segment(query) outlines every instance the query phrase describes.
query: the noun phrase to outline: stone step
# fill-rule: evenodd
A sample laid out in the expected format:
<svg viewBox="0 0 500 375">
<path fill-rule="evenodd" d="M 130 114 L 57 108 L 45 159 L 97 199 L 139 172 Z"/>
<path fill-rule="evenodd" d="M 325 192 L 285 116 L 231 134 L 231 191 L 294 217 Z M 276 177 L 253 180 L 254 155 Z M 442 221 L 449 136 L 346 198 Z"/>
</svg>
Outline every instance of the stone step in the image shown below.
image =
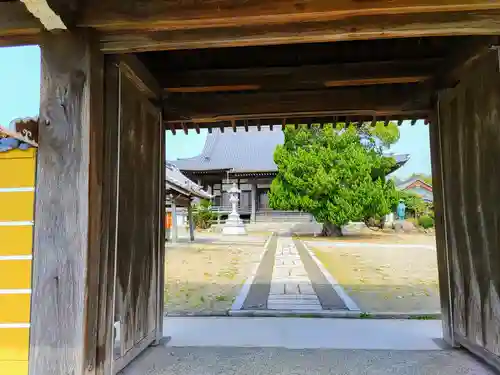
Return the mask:
<svg viewBox="0 0 500 375">
<path fill-rule="evenodd" d="M 305 304 L 295 303 L 291 304 L 275 303 L 268 303 L 267 308 L 271 310 L 278 310 L 299 311 L 318 311 L 322 310 L 322 308 L 320 304 Z"/>
<path fill-rule="evenodd" d="M 305 295 L 299 294 L 291 295 L 293 294 L 289 294 L 287 295 L 270 295 L 268 299 L 268 301 L 275 301 L 273 302 L 282 301 L 294 301 L 298 300 L 305 301 L 313 301 L 313 303 L 319 303 L 319 298 L 315 295 Z"/>
</svg>

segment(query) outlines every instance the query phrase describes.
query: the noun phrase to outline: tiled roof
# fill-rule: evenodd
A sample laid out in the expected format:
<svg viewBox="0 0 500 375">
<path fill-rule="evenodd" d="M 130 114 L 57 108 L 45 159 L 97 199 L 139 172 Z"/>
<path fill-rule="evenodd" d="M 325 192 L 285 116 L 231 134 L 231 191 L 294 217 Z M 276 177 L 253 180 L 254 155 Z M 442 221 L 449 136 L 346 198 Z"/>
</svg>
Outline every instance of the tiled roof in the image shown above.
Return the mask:
<svg viewBox="0 0 500 375">
<path fill-rule="evenodd" d="M 251 171 L 277 171 L 277 167 L 273 160 L 273 156 L 276 146 L 284 143 L 284 135 L 280 128 L 271 131 L 269 127 L 263 126 L 260 132 L 255 128 L 249 128 L 248 132 L 239 131 L 234 132 L 230 129 L 226 129 L 223 134 L 219 129 L 214 129 L 212 133 L 207 135 L 207 138 L 201 154 L 192 158 L 180 159 L 172 161 L 180 170 L 187 171 L 222 170 L 228 169 L 236 172 Z"/>
<path fill-rule="evenodd" d="M 432 186 L 421 179 L 419 178 L 411 178 L 397 185 L 397 189 L 404 190 L 410 188 L 416 185 L 420 186 L 427 190 L 432 192 Z"/>
<path fill-rule="evenodd" d="M 166 164 L 166 172 L 165 176 L 167 189 L 172 189 L 198 198 L 205 199 L 210 199 L 212 196 L 201 187 L 189 179 L 178 170 L 175 166 L 168 162 Z"/>
<path fill-rule="evenodd" d="M 273 157 L 276 146 L 284 143 L 284 134 L 278 126 L 272 130 L 267 126 L 262 126 L 261 131 L 255 128 L 249 128 L 248 132 L 239 131 L 235 132 L 230 129 L 226 129 L 223 133 L 218 129 L 214 129 L 212 133 L 207 135 L 206 141 L 203 149 L 200 155 L 194 157 L 175 160 L 170 162 L 181 170 L 186 171 L 229 170 L 236 173 L 239 172 L 276 172 L 277 168 Z M 399 167 L 405 164 L 409 159 L 409 155 L 395 155 L 388 155 L 394 157 Z"/>
</svg>

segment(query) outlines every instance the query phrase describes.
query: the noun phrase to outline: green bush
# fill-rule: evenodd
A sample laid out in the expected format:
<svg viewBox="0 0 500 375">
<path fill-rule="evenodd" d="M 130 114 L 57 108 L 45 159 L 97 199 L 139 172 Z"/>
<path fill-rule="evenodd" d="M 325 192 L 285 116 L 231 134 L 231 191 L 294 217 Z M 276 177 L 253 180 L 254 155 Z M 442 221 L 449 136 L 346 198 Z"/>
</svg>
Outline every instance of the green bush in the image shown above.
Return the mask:
<svg viewBox="0 0 500 375">
<path fill-rule="evenodd" d="M 424 215 L 420 217 L 419 216 L 418 223 L 422 228 L 427 229 L 434 227 L 434 220 L 431 216 L 425 215 Z"/>
<path fill-rule="evenodd" d="M 193 220 L 196 228 L 205 229 L 210 228 L 212 220 L 216 219 L 216 215 L 211 211 L 211 202 L 207 200 L 201 200 L 196 206 L 194 210 L 193 216 Z"/>
</svg>

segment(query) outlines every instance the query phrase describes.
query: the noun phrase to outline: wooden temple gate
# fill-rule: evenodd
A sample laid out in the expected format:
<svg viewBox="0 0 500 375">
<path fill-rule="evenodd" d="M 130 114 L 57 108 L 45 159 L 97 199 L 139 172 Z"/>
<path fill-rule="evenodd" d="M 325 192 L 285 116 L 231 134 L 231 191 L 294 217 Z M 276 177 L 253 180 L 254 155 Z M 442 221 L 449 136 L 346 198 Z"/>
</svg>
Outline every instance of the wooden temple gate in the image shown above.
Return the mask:
<svg viewBox="0 0 500 375">
<path fill-rule="evenodd" d="M 133 60 L 106 58 L 90 48 L 88 34 L 61 34 L 42 43 L 42 88 L 39 138 L 42 144 L 39 148 L 36 190 L 33 277 L 29 372 L 35 374 L 78 374 L 111 371 L 115 373 L 124 367 L 147 347 L 162 337 L 163 307 L 164 221 L 164 149 L 165 135 L 161 125 L 161 111 L 153 103 L 157 101 L 158 90 L 150 86 L 134 71 Z M 55 225 L 44 225 L 45 220 Z"/>
<path fill-rule="evenodd" d="M 500 369 L 500 236 L 500 204 L 498 200 L 498 193 L 500 186 L 499 172 L 500 148 L 500 59 L 497 51 L 493 50 L 475 61 L 456 87 L 440 92 L 437 103 L 437 126 L 432 127 L 432 140 L 434 176 L 436 196 L 439 202 L 440 224 L 438 241 L 440 260 L 442 306 L 448 331 L 448 341 L 466 348 L 485 359 L 496 367 Z"/>
<path fill-rule="evenodd" d="M 40 44 L 42 52 L 42 81 L 36 190 L 29 365 L 29 375 L 112 375 L 147 347 L 161 340 L 163 310 L 165 129 L 188 132 L 216 126 L 242 131 L 251 126 L 333 122 L 426 120 L 430 124 L 437 224 L 437 242 L 444 338 L 452 345 L 465 347 L 500 369 L 499 229 L 498 222 L 500 181 L 496 174 L 500 145 L 500 75 L 497 49 L 500 32 L 500 2 L 488 0 L 412 0 L 368 2 L 354 1 L 223 0 L 206 2 L 89 0 L 84 2 L 55 0 L 0 1 L 0 46 Z M 252 67 L 244 66 L 245 60 L 256 63 Z M 273 62 L 274 66 L 262 65 L 262 60 Z M 229 70 L 224 63 L 237 61 Z M 176 55 L 163 51 L 185 51 Z"/>
</svg>

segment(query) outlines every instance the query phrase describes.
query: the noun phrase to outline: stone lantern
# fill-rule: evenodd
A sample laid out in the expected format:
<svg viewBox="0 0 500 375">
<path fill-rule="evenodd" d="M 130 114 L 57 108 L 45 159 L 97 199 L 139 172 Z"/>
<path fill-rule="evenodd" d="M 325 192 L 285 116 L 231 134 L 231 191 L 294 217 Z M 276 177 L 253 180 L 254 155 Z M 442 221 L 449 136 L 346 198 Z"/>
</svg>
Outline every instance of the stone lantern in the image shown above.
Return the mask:
<svg viewBox="0 0 500 375">
<path fill-rule="evenodd" d="M 228 191 L 230 195 L 229 200 L 232 206 L 232 210 L 223 228 L 222 233 L 228 235 L 242 235 L 246 234 L 246 230 L 244 224 L 239 215 L 237 208 L 239 200 L 239 195 L 241 192 L 237 187 L 234 182 L 233 185 Z"/>
</svg>

